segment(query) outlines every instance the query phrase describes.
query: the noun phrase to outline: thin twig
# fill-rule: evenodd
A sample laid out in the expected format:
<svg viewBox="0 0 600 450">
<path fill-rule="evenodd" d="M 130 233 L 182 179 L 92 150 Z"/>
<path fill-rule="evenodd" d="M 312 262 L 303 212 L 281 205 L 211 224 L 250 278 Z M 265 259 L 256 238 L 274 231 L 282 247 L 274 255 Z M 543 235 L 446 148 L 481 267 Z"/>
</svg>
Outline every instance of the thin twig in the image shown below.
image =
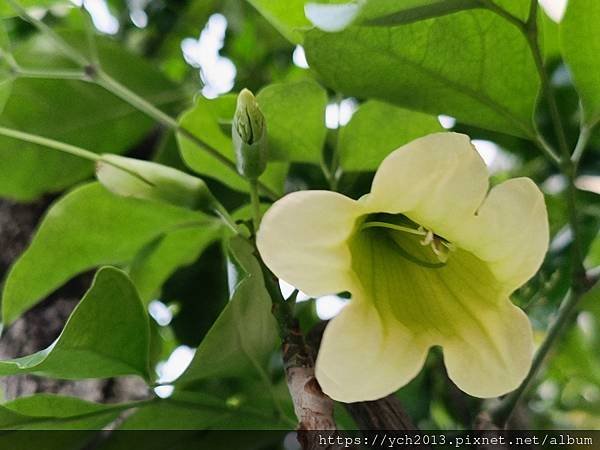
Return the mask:
<svg viewBox="0 0 600 450">
<path fill-rule="evenodd" d="M 262 268 L 266 286 L 273 303 L 272 310 L 277 322 L 282 343 L 282 354 L 288 387 L 293 403 L 298 422 L 298 438 L 303 450 L 323 449 L 309 432 L 327 430 L 333 432 L 337 429 L 333 415 L 334 405 L 333 400 L 324 394 L 315 376 L 313 355 L 300 329 L 298 320 L 294 315 L 295 295 L 288 299 L 284 299 L 279 288 L 277 279 L 264 264 L 257 253 L 257 256 Z"/>
<path fill-rule="evenodd" d="M 233 170 L 234 174 L 238 175 L 233 161 L 223 155 L 216 149 L 190 131 L 181 126 L 177 121 L 120 83 L 104 71 L 92 61 L 72 46 L 43 22 L 33 17 L 14 0 L 7 0 L 23 19 L 35 26 L 38 30 L 50 38 L 64 55 L 84 69 L 83 81 L 92 81 L 99 85 L 166 127 L 173 130 L 189 140 L 198 147 L 225 166 Z M 280 196 L 259 180 L 258 185 L 263 194 L 274 200 Z M 78 75 L 74 78 L 74 74 L 68 73 L 66 79 L 80 79 Z M 34 76 L 40 79 L 43 75 L 43 71 L 37 71 Z M 48 78 L 57 78 L 58 73 L 50 72 Z"/>
</svg>

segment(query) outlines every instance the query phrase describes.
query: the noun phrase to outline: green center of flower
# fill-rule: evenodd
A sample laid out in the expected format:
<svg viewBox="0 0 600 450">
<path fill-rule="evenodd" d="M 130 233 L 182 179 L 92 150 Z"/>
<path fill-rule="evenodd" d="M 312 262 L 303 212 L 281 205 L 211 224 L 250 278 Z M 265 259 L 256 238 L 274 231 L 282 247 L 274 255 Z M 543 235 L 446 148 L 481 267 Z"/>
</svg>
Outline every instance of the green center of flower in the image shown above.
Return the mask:
<svg viewBox="0 0 600 450">
<path fill-rule="evenodd" d="M 447 263 L 450 253 L 455 251 L 456 247 L 451 243 L 442 237 L 437 235 L 431 230 L 426 229 L 422 226 L 416 224 L 406 217 L 400 214 L 396 215 L 379 214 L 364 221 L 361 226 L 361 231 L 371 228 L 380 228 L 389 230 L 398 233 L 405 233 L 412 236 L 417 236 L 421 237 L 419 242 L 421 246 L 428 247 L 438 260 L 433 262 L 428 260 L 424 260 L 402 247 L 402 240 L 394 239 L 396 245 L 395 250 L 403 257 L 410 261 L 423 267 L 432 268 L 441 268 Z"/>
<path fill-rule="evenodd" d="M 430 230 L 426 230 L 403 216 L 379 215 L 367 217 L 358 227 L 349 244 L 352 257 L 352 268 L 360 281 L 363 291 L 361 295 L 374 304 L 383 317 L 394 317 L 411 329 L 421 328 L 431 335 L 433 342 L 443 335 L 455 334 L 461 321 L 456 315 L 461 311 L 472 311 L 475 317 L 477 305 L 498 298 L 499 286 L 487 264 L 471 253 L 454 246 Z M 439 258 L 444 248 L 446 256 Z"/>
</svg>

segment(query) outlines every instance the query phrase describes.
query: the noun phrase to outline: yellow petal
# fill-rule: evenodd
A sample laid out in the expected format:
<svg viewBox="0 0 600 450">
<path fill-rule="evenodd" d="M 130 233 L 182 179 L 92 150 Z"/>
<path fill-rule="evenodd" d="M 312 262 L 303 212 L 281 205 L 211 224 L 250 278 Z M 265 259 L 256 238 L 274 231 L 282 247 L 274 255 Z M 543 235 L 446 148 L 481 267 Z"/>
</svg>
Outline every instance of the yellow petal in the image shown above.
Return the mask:
<svg viewBox="0 0 600 450">
<path fill-rule="evenodd" d="M 385 328 L 376 309 L 368 303 L 354 300 L 326 327 L 316 364 L 316 376 L 324 392 L 335 400 L 345 402 L 374 400 L 388 395 L 407 383 L 419 372 L 423 365 L 427 352 L 427 346 L 418 340 L 406 329 L 402 327 Z"/>
<path fill-rule="evenodd" d="M 390 154 L 382 163 L 374 178 L 371 193 L 365 201 L 369 209 L 391 213 L 402 213 L 414 221 L 451 240 L 460 232 L 460 227 L 465 218 L 474 214 L 484 200 L 488 187 L 488 173 L 484 162 L 466 135 L 448 132 L 431 134 L 413 141 Z"/>
<path fill-rule="evenodd" d="M 290 194 L 275 203 L 264 216 L 257 237 L 257 246 L 265 263 L 277 276 L 312 296 L 317 296 L 347 290 L 351 284 L 350 254 L 346 241 L 353 232 L 356 220 L 363 212 L 359 203 L 340 194 L 328 191 L 303 191 Z"/>
<path fill-rule="evenodd" d="M 523 284 L 536 273 L 543 261 L 549 242 L 549 229 L 546 209 L 543 195 L 537 186 L 528 178 L 517 178 L 501 183 L 492 189 L 476 216 L 465 222 L 462 234 L 457 240 L 457 244 L 471 251 L 488 264 L 495 276 L 504 284 L 507 295 Z"/>
<path fill-rule="evenodd" d="M 461 390 L 475 397 L 490 398 L 505 394 L 517 388 L 525 378 L 531 365 L 533 350 L 533 342 L 530 322 L 525 314 L 506 299 L 496 307 L 478 308 L 476 319 L 470 321 L 466 320 L 461 321 L 460 335 L 455 339 L 447 341 L 443 344 L 444 358 L 449 377 Z"/>
</svg>

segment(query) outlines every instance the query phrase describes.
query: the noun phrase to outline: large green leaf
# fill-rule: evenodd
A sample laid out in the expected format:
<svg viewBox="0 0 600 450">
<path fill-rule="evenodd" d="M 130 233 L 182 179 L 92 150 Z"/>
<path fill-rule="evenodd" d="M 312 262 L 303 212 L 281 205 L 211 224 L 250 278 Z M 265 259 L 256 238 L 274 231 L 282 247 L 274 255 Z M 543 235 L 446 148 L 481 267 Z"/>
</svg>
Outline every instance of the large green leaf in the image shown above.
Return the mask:
<svg viewBox="0 0 600 450">
<path fill-rule="evenodd" d="M 75 189 L 53 205 L 42 222 L 29 247 L 12 267 L 5 283 L 2 302 L 3 323 L 11 323 L 23 312 L 75 275 L 103 264 L 120 264 L 129 262 L 144 245 L 164 234 L 184 225 L 209 226 L 209 233 L 213 233 L 215 220 L 201 214 L 162 203 L 118 197 L 110 193 L 96 182 Z M 143 284 L 145 294 L 149 282 L 145 280 Z"/>
<path fill-rule="evenodd" d="M 481 9 L 474 9 L 399 26 L 352 26 L 339 33 L 328 33 L 318 30 L 308 31 L 305 40 L 305 48 L 309 63 L 322 77 L 325 83 L 332 88 L 349 95 L 377 98 L 413 109 L 434 114 L 444 113 L 470 124 L 519 136 L 530 137 L 534 135 L 532 120 L 539 84 L 534 62 L 525 39 L 515 26 L 493 12 Z M 501 4 L 513 7 L 524 4 L 515 0 L 505 0 Z"/>
<path fill-rule="evenodd" d="M 24 78 L 14 81 L 11 95 L 0 118 L 0 125 L 55 139 L 85 148 L 98 153 L 124 153 L 138 142 L 152 129 L 153 121 L 105 90 L 88 82 Z M 21 200 L 30 200 L 46 192 L 59 191 L 91 175 L 94 166 L 88 161 L 21 141 L 0 137 L 0 195 Z M 162 106 L 172 103 L 180 94 L 176 88 L 158 72 L 155 66 L 125 50 L 124 46 L 107 39 L 98 39 L 98 47 L 101 59 L 106 71 L 151 102 Z M 15 57 L 22 66 L 28 69 L 63 69 L 71 67 L 71 63 L 61 56 L 45 37 L 36 35 L 14 50 Z M 66 33 L 64 37 L 77 46 L 85 42 L 85 38 L 75 33 Z"/>
<path fill-rule="evenodd" d="M 593 0 L 571 0 L 568 4 L 566 13 L 560 25 L 560 35 L 564 57 L 572 73 L 575 84 L 580 95 L 586 116 L 586 122 L 590 124 L 600 122 L 600 61 L 598 55 L 600 55 L 600 2 Z"/>
<path fill-rule="evenodd" d="M 211 100 L 199 96 L 193 108 L 184 113 L 180 119 L 181 126 L 215 149 L 233 164 L 235 160 L 232 141 L 230 135 L 230 126 L 234 113 L 236 104 L 234 95 L 227 95 Z M 207 153 L 189 138 L 178 134 L 178 141 L 181 154 L 183 159 L 192 170 L 202 175 L 214 178 L 234 189 L 244 191 L 248 190 L 248 182 L 237 171 L 233 165 L 227 166 Z M 288 168 L 288 164 L 284 162 L 271 162 L 260 180 L 277 193 L 282 193 L 284 182 Z"/>
<path fill-rule="evenodd" d="M 29 430 L 40 429 L 49 429 L 56 430 L 60 429 L 77 430 L 100 429 L 117 418 L 121 411 L 130 405 L 108 405 L 89 402 L 73 397 L 68 397 L 50 394 L 38 394 L 30 396 L 18 398 L 2 405 L 0 412 L 0 429 L 8 429 L 25 428 Z M 19 423 L 15 423 L 15 414 L 19 419 Z"/>
<path fill-rule="evenodd" d="M 187 383 L 211 377 L 239 377 L 244 373 L 253 372 L 264 378 L 264 369 L 277 341 L 276 323 L 271 313 L 271 301 L 265 286 L 260 266 L 254 255 L 251 245 L 239 238 L 234 238 L 230 243 L 231 256 L 229 285 L 232 292 L 231 299 L 196 351 L 194 358 L 189 367 L 177 383 Z"/>
<path fill-rule="evenodd" d="M 196 261 L 205 248 L 221 236 L 222 228 L 219 223 L 213 223 L 200 228 L 181 228 L 161 235 L 151 242 L 135 257 L 129 271 L 131 277 L 139 291 L 142 299 L 146 302 L 157 296 L 162 285 L 173 273 L 177 268 L 189 265 Z"/>
<path fill-rule="evenodd" d="M 320 163 L 326 135 L 325 118 L 325 111 L 328 99 L 325 90 L 314 81 L 305 80 L 297 82 L 275 84 L 268 86 L 259 92 L 257 100 L 266 119 L 268 135 L 269 154 L 271 159 L 289 161 Z"/>
<path fill-rule="evenodd" d="M 124 375 L 137 375 L 150 380 L 149 353 L 150 337 L 148 317 L 145 309 L 134 286 L 125 273 L 115 268 L 107 267 L 99 270 L 90 289 L 72 313 L 57 341 L 44 350 L 30 355 L 10 360 L 0 361 L 0 376 L 30 373 L 42 374 L 46 376 L 67 379 L 100 378 Z"/>
<path fill-rule="evenodd" d="M 437 117 L 396 107 L 386 103 L 371 100 L 361 105 L 355 113 L 349 123 L 340 130 L 338 150 L 342 167 L 347 171 L 364 171 L 375 170 L 381 162 L 390 152 L 412 140 L 430 133 L 443 130 Z"/>
</svg>

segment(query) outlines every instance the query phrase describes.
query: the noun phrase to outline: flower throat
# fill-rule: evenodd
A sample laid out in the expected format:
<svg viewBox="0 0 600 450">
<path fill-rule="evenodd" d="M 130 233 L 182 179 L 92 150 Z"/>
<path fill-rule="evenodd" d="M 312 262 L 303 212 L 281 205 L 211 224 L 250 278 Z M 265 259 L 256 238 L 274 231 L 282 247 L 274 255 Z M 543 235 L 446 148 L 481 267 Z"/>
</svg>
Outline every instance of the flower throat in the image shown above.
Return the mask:
<svg viewBox="0 0 600 450">
<path fill-rule="evenodd" d="M 406 235 L 406 237 L 420 237 L 419 244 L 424 247 L 429 247 L 431 254 L 436 261 L 432 262 L 416 256 L 402 246 L 398 239 L 392 239 L 396 245 L 395 249 L 402 257 L 415 264 L 428 268 L 441 268 L 445 266 L 447 262 L 451 252 L 455 251 L 455 246 L 447 240 L 422 226 L 417 224 L 401 214 L 394 215 L 388 214 L 375 214 L 367 217 L 360 227 L 360 231 L 371 229 L 384 229 L 388 231 L 392 237 L 394 233 L 401 233 Z"/>
</svg>

